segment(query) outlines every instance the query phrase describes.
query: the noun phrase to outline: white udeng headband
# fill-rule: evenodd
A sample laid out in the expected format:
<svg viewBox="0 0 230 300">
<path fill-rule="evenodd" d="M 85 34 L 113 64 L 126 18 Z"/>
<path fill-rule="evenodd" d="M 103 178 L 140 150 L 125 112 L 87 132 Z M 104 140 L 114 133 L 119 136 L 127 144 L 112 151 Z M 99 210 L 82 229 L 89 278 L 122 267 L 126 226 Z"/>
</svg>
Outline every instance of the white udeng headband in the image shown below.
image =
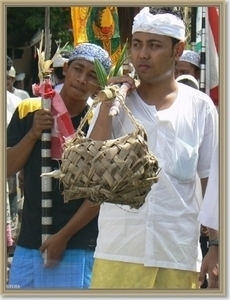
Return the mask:
<svg viewBox="0 0 230 300">
<path fill-rule="evenodd" d="M 139 32 L 143 32 L 156 34 L 169 36 L 183 41 L 185 40 L 185 26 L 183 21 L 176 16 L 168 13 L 162 14 L 158 14 L 154 15 L 149 12 L 149 7 L 145 7 L 135 16 L 132 29 L 132 34 L 139 31 Z"/>
</svg>

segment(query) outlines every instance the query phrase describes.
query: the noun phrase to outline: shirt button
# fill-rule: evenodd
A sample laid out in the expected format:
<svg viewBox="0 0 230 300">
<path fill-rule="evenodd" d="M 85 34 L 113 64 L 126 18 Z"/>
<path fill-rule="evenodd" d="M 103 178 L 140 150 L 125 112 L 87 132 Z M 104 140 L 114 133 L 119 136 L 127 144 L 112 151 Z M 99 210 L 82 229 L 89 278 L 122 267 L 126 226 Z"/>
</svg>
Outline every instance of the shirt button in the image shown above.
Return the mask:
<svg viewBox="0 0 230 300">
<path fill-rule="evenodd" d="M 153 226 L 151 225 L 153 224 L 149 222 L 147 225 L 149 227 Z"/>
</svg>

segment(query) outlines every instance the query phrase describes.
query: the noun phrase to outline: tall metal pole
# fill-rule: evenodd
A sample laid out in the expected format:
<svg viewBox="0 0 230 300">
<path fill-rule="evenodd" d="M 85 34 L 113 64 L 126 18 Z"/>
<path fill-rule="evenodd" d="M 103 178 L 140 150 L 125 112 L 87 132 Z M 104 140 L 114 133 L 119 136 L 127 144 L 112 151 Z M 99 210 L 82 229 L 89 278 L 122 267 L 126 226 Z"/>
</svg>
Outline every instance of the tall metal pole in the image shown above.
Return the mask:
<svg viewBox="0 0 230 300">
<path fill-rule="evenodd" d="M 206 49 L 206 24 L 205 20 L 206 16 L 206 7 L 202 7 L 202 22 L 201 39 L 201 50 L 200 67 L 200 90 L 203 92 L 205 92 L 205 81 L 206 63 L 206 57 L 205 53 Z"/>
<path fill-rule="evenodd" d="M 192 7 L 191 10 L 192 13 L 191 18 L 191 49 L 192 51 L 196 51 L 196 23 L 197 13 L 197 9 L 196 7 Z"/>
<path fill-rule="evenodd" d="M 41 219 L 42 229 L 42 243 L 44 243 L 47 238 L 51 235 L 52 217 L 52 178 L 47 176 L 41 176 L 41 203 L 42 215 Z M 50 172 L 52 171 L 51 162 L 51 130 L 44 130 L 41 137 L 41 155 L 42 161 L 41 174 Z M 50 33 L 50 8 L 46 6 L 45 11 L 45 47 L 44 51 L 45 57 L 45 61 L 50 58 L 51 51 L 50 46 L 51 46 Z M 46 96 L 45 90 L 42 96 L 42 107 L 50 111 L 51 109 L 51 100 L 50 95 Z M 46 264 L 47 260 L 47 254 L 46 250 L 43 254 L 44 264 Z M 45 86 L 50 84 L 49 83 L 45 73 L 44 76 L 44 81 Z"/>
</svg>

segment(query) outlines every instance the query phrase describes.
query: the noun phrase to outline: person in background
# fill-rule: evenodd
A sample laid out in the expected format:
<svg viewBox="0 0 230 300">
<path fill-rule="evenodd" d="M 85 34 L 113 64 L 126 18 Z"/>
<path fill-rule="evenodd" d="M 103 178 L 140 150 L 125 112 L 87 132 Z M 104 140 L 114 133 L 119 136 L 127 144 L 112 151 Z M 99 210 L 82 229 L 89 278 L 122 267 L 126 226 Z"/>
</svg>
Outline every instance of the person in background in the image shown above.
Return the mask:
<svg viewBox="0 0 230 300">
<path fill-rule="evenodd" d="M 181 56 L 179 61 L 175 63 L 175 78 L 179 77 L 178 76 L 188 74 L 193 76 L 199 83 L 200 77 L 200 55 L 194 51 L 190 50 L 184 50 L 182 56 Z"/>
<path fill-rule="evenodd" d="M 15 237 L 17 229 L 18 223 L 18 201 L 17 180 L 17 176 L 18 175 L 14 174 L 13 175 L 7 178 L 8 185 L 9 201 L 10 206 L 11 224 L 11 228 L 12 236 Z M 13 114 L 18 105 L 21 103 L 22 99 L 15 94 L 8 91 L 7 91 L 6 97 L 7 95 L 7 126 L 9 124 Z M 12 73 L 12 66 L 7 75 L 7 86 L 8 88 L 9 77 L 11 77 Z"/>
<path fill-rule="evenodd" d="M 19 73 L 21 74 L 17 74 L 15 78 L 14 86 L 17 90 L 18 89 L 24 90 L 24 85 L 25 73 Z"/>
<path fill-rule="evenodd" d="M 176 79 L 177 82 L 180 82 L 187 85 L 192 87 L 196 89 L 199 89 L 199 84 L 195 77 L 191 75 L 187 74 L 183 74 L 185 75 L 181 75 L 178 77 Z"/>
<path fill-rule="evenodd" d="M 30 98 L 29 94 L 25 91 L 20 89 L 15 88 L 14 85 L 15 80 L 16 76 L 16 71 L 14 67 L 12 65 L 11 68 L 8 73 L 7 78 L 7 90 L 11 93 L 23 100 L 27 98 Z"/>
<path fill-rule="evenodd" d="M 197 82 L 198 84 L 198 88 L 199 90 L 200 70 L 200 55 L 194 51 L 190 50 L 184 50 L 184 51 L 179 61 L 179 62 L 176 63 L 175 68 L 175 76 L 177 81 L 181 80 L 181 76 L 193 76 Z M 200 230 L 200 243 L 203 257 L 207 254 L 208 250 L 208 245 L 209 235 L 207 227 L 202 224 L 201 223 Z M 201 288 L 207 288 L 208 284 L 208 282 L 206 278 Z M 203 197 L 201 190 L 201 187 L 197 186 L 197 193 L 200 194 L 200 197 Z M 190 82 L 192 85 L 191 81 Z"/>
<path fill-rule="evenodd" d="M 33 98 L 22 101 L 16 110 L 7 129 L 7 176 L 10 176 L 23 169 L 23 177 L 24 199 L 21 227 L 10 271 L 9 284 L 18 286 L 22 289 L 27 288 L 42 289 L 46 288 L 71 289 L 88 288 L 90 284 L 94 253 L 98 231 L 97 223 L 99 207 L 93 206 L 89 200 L 85 199 L 72 200 L 64 204 L 63 188 L 58 179 L 52 179 L 52 234 L 42 244 L 42 236 L 41 181 L 41 168 L 42 164 L 41 149 L 42 145 L 41 138 L 43 130 L 51 130 L 52 140 L 51 139 L 52 170 L 59 169 L 61 162 L 61 146 L 63 141 L 58 138 L 57 131 L 62 133 L 68 131 L 66 127 L 74 133 L 89 108 L 87 101 L 89 96 L 93 97 L 100 89 L 94 66 L 94 60 L 98 58 L 108 74 L 112 64 L 108 54 L 105 50 L 95 44 L 83 43 L 74 48 L 69 57 L 68 63 L 64 63 L 63 70 L 65 77 L 65 81 L 60 93 L 55 93 L 53 100 L 52 112 L 41 108 L 41 97 Z M 47 252 L 47 263 L 43 261 L 42 253 Z M 64 122 L 57 122 L 57 118 L 64 115 Z M 84 129 L 86 134 L 88 128 L 88 124 Z M 54 106 L 58 110 L 55 115 Z"/>
<path fill-rule="evenodd" d="M 9 272 L 10 266 L 10 262 L 8 261 L 10 253 L 10 250 L 13 245 L 12 233 L 11 224 L 10 206 L 9 201 L 9 191 L 8 184 L 7 182 L 6 189 L 6 241 L 7 249 L 6 254 L 6 264 L 7 268 L 6 279 L 6 283 L 8 283 Z"/>
<path fill-rule="evenodd" d="M 161 168 L 159 175 L 159 181 L 153 185 L 146 197 L 143 205 L 139 210 L 131 209 L 128 205 L 120 206 L 104 202 L 100 207 L 98 222 L 99 230 L 95 252 L 91 288 L 112 289 L 122 288 L 155 289 L 199 289 L 199 274 L 202 257 L 199 242 L 199 233 L 200 225 L 198 218 L 201 202 L 196 196 L 196 173 L 201 180 L 203 192 L 205 190 L 209 174 L 214 145 L 216 143 L 218 127 L 218 115 L 215 107 L 210 97 L 204 93 L 198 90 L 177 82 L 174 75 L 176 61 L 180 59 L 185 47 L 185 26 L 179 15 L 173 8 L 163 9 L 158 11 L 153 8 L 145 7 L 135 16 L 132 29 L 132 39 L 130 49 L 131 61 L 138 75 L 140 82 L 137 88 L 126 97 L 125 103 L 136 119 L 142 124 L 146 131 L 149 150 L 155 155 Z M 105 101 L 97 106 L 87 136 L 95 140 L 107 140 L 121 137 L 133 131 L 134 127 L 125 111 L 121 106 L 119 116 L 111 117 L 109 113 L 112 103 Z"/>
<path fill-rule="evenodd" d="M 208 288 L 219 288 L 219 263 L 218 265 L 219 258 L 218 256 L 219 252 L 219 174 L 219 162 L 218 164 L 219 157 L 218 144 L 216 144 L 213 155 L 209 177 L 208 181 L 207 186 L 202 204 L 201 210 L 198 217 L 199 221 L 207 227 L 209 231 L 208 253 L 206 255 L 203 259 L 201 267 L 199 279 L 201 286 L 205 280 L 207 273 L 208 275 Z"/>
<path fill-rule="evenodd" d="M 8 178 L 7 177 L 6 188 L 6 230 L 7 252 L 7 268 L 9 273 L 10 264 L 8 260 L 9 257 L 11 253 L 10 253 L 14 243 L 13 236 L 13 232 L 15 229 L 17 218 L 17 207 L 14 206 L 17 205 L 17 195 L 15 192 L 16 188 L 16 176 L 12 176 Z M 13 114 L 16 108 L 20 103 L 22 100 L 18 97 L 6 90 L 6 97 L 7 101 L 6 108 L 7 112 L 6 117 L 6 127 L 9 124 Z M 7 73 L 7 77 L 9 76 L 9 72 L 13 64 L 12 59 L 8 56 L 6 57 Z M 16 194 L 16 203 L 14 203 L 15 198 L 15 194 Z M 6 282 L 8 283 L 8 272 Z M 9 205 L 12 204 L 14 205 Z"/>
<path fill-rule="evenodd" d="M 17 226 L 18 217 L 17 198 L 17 182 L 16 175 L 14 175 L 7 178 L 8 184 L 9 200 L 10 206 L 11 222 L 11 226 L 12 230 L 15 230 Z M 17 107 L 21 102 L 21 98 L 17 96 L 13 93 L 11 93 L 7 90 L 6 95 L 7 97 L 7 126 L 9 124 L 13 114 Z M 13 63 L 10 57 L 7 56 L 7 85 L 7 89 L 9 88 L 9 81 L 15 77 L 15 71 L 13 67 Z"/>
<path fill-rule="evenodd" d="M 65 78 L 65 76 L 63 72 L 63 67 L 66 61 L 67 62 L 68 62 L 68 58 L 63 57 L 60 55 L 54 60 L 53 65 L 53 76 L 54 90 L 60 93 L 61 90 L 64 84 Z"/>
<path fill-rule="evenodd" d="M 11 221 L 10 220 L 11 228 L 11 236 L 13 239 L 14 244 L 10 245 L 14 248 L 17 237 L 18 221 L 19 217 L 18 210 L 18 198 L 19 198 L 17 186 L 18 186 L 17 181 L 17 175 L 14 175 L 7 178 L 8 197 L 7 201 L 9 201 L 9 209 Z M 7 101 L 7 126 L 9 124 L 13 114 L 17 107 L 21 102 L 22 100 L 18 97 L 8 91 L 6 91 Z"/>
<path fill-rule="evenodd" d="M 175 64 L 175 76 L 176 78 L 181 75 L 185 74 L 189 74 L 195 77 L 199 83 L 199 88 L 200 86 L 200 78 L 201 74 L 200 63 L 200 53 L 190 50 L 185 50 L 183 54 L 180 59 L 180 61 Z M 216 90 L 214 91 L 210 90 L 210 96 L 214 103 L 218 111 L 218 95 L 216 94 Z M 215 77 L 215 73 L 213 76 Z"/>
<path fill-rule="evenodd" d="M 184 50 L 179 62 L 177 62 L 175 69 L 175 76 L 177 81 L 188 85 L 194 88 L 199 89 L 200 70 L 200 55 L 194 51 L 188 50 Z M 203 258 L 202 267 L 205 263 L 207 258 L 205 258 L 209 250 L 209 241 L 211 238 L 208 234 L 213 231 L 209 223 L 206 226 L 207 222 L 205 215 L 209 218 L 207 213 L 210 209 L 209 205 L 216 201 L 217 197 L 216 193 L 214 191 L 217 191 L 218 187 L 218 179 L 215 184 L 209 177 L 208 186 L 207 188 L 209 191 L 212 185 L 213 190 L 213 195 L 214 201 L 208 202 L 207 199 L 207 195 L 208 193 L 211 200 L 211 196 L 210 192 L 206 192 L 204 199 L 202 203 L 202 207 L 199 219 L 201 220 L 201 224 L 200 231 L 201 235 L 200 238 L 200 242 L 202 253 Z M 207 278 L 206 273 L 202 273 L 200 281 L 201 288 L 213 287 L 217 287 L 216 282 L 216 277 L 213 281 L 212 279 L 208 281 Z M 197 192 L 202 198 L 202 192 L 198 186 Z M 213 177 L 213 168 L 212 166 L 210 176 Z M 218 210 L 215 206 L 214 212 L 215 216 Z M 213 273 L 210 273 L 208 277 L 213 276 Z M 217 172 L 218 166 L 215 171 L 215 175 Z M 213 235 L 216 236 L 215 230 Z M 216 247 L 214 246 L 216 254 Z M 216 158 L 216 152 L 214 156 Z M 204 218 L 204 222 L 202 221 Z"/>
</svg>

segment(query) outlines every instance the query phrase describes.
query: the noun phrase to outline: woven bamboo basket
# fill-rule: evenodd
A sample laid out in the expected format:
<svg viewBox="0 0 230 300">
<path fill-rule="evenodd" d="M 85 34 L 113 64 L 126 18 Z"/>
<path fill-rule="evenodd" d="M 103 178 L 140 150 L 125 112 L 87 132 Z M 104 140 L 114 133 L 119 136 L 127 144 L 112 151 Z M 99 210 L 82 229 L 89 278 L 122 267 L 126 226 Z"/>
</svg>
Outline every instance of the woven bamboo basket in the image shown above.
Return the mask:
<svg viewBox="0 0 230 300">
<path fill-rule="evenodd" d="M 124 108 L 135 126 L 135 130 L 129 134 L 116 139 L 101 141 L 96 141 L 84 136 L 82 129 L 87 119 L 87 114 L 82 121 L 74 137 L 69 141 L 65 143 L 60 170 L 59 178 L 64 187 L 64 201 L 67 202 L 74 199 L 86 198 L 90 200 L 93 204 L 98 205 L 104 202 L 122 205 L 127 205 L 131 208 L 139 209 L 144 203 L 146 195 L 150 191 L 152 184 L 158 182 L 158 174 L 160 170 L 156 157 L 149 151 L 147 143 L 147 136 L 144 129 L 137 121 L 123 102 Z"/>
</svg>

